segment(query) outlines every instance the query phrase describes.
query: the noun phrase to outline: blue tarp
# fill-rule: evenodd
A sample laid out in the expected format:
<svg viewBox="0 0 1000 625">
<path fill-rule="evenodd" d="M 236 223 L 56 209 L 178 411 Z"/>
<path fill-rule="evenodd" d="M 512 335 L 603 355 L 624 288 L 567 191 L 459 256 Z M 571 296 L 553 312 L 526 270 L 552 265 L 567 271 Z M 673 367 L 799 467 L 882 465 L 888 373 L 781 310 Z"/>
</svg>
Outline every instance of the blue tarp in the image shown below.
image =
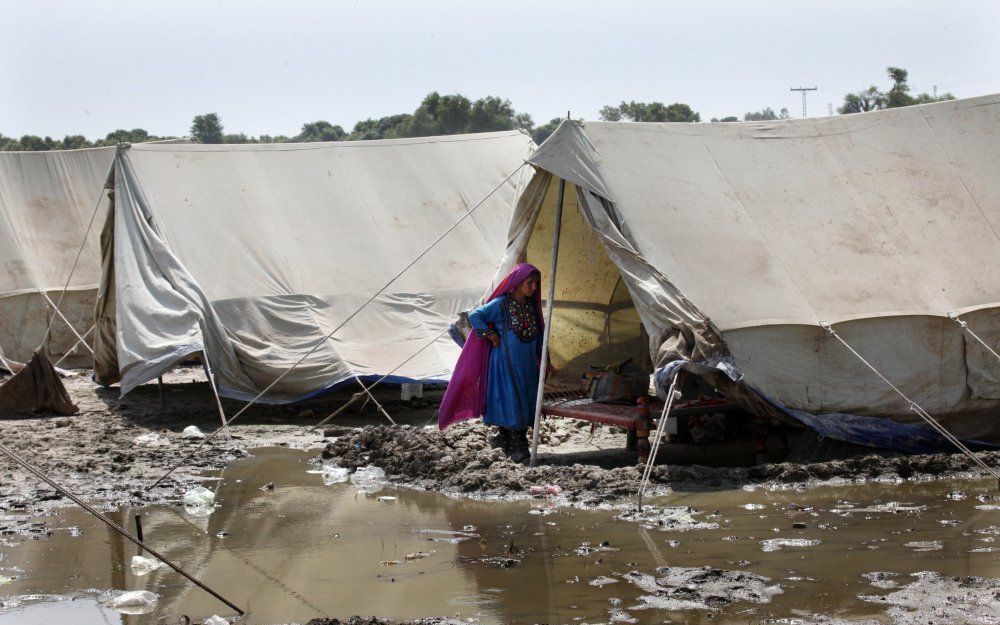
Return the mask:
<svg viewBox="0 0 1000 625">
<path fill-rule="evenodd" d="M 950 442 L 928 425 L 900 423 L 887 418 L 873 417 L 842 413 L 813 414 L 790 408 L 772 399 L 757 389 L 742 381 L 742 376 L 728 363 L 707 364 L 676 360 L 657 370 L 654 376 L 659 395 L 664 398 L 673 376 L 681 368 L 697 374 L 718 370 L 724 373 L 737 384 L 743 384 L 761 398 L 777 409 L 815 432 L 819 436 L 847 443 L 907 454 L 952 453 L 957 450 Z M 976 440 L 961 440 L 971 450 L 997 450 L 1000 446 Z"/>
</svg>

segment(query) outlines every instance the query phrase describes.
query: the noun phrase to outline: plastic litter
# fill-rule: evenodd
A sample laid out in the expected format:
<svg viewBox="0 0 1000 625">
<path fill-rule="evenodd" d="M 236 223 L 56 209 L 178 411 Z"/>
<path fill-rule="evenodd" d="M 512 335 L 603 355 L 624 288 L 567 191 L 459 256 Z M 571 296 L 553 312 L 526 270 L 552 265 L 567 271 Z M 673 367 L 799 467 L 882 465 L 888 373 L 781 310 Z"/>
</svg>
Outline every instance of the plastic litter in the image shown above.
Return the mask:
<svg viewBox="0 0 1000 625">
<path fill-rule="evenodd" d="M 323 465 L 322 474 L 324 485 L 329 485 L 347 482 L 350 478 L 350 469 L 338 467 Z"/>
<path fill-rule="evenodd" d="M 7 584 L 15 580 L 15 578 L 2 575 L 0 575 L 0 585 Z"/>
<path fill-rule="evenodd" d="M 228 620 L 224 618 L 217 615 L 213 615 L 204 621 L 203 625 L 230 625 Z"/>
<path fill-rule="evenodd" d="M 158 595 L 149 591 L 128 591 L 114 597 L 110 602 L 111 607 L 130 614 L 141 614 L 152 610 L 158 602 Z"/>
<path fill-rule="evenodd" d="M 156 432 L 152 432 L 139 436 L 134 439 L 134 444 L 150 447 L 159 447 L 168 444 L 169 441 L 163 436 Z"/>
<path fill-rule="evenodd" d="M 397 497 L 393 496 L 380 496 L 379 498 L 378 496 L 378 501 L 383 502 L 388 502 L 395 501 Z"/>
<path fill-rule="evenodd" d="M 386 567 L 400 564 L 400 561 L 396 560 L 393 560 L 389 561 L 382 561 L 380 562 L 380 566 Z"/>
<path fill-rule="evenodd" d="M 200 506 L 211 506 L 214 502 L 215 495 L 212 491 L 202 486 L 198 486 L 186 492 L 183 499 L 185 506 L 195 507 Z"/>
<path fill-rule="evenodd" d="M 540 495 L 544 494 L 553 495 L 558 495 L 563 491 L 558 485 L 548 484 L 543 486 L 539 485 L 530 486 L 529 493 L 533 495 Z"/>
<path fill-rule="evenodd" d="M 414 560 L 425 558 L 433 554 L 435 551 L 427 552 L 420 551 L 413 553 L 405 555 L 405 560 L 409 561 Z"/>
<path fill-rule="evenodd" d="M 185 428 L 182 432 L 181 437 L 187 439 L 198 439 L 205 438 L 205 434 L 195 425 L 190 425 Z"/>
<path fill-rule="evenodd" d="M 132 557 L 130 568 L 133 574 L 137 576 L 142 576 L 162 567 L 163 563 L 157 560 L 152 559 L 137 555 Z"/>
<path fill-rule="evenodd" d="M 370 465 L 369 466 L 358 468 L 350 477 L 350 482 L 360 489 L 368 493 L 372 493 L 377 492 L 383 488 L 385 480 L 385 473 L 383 469 Z"/>
</svg>

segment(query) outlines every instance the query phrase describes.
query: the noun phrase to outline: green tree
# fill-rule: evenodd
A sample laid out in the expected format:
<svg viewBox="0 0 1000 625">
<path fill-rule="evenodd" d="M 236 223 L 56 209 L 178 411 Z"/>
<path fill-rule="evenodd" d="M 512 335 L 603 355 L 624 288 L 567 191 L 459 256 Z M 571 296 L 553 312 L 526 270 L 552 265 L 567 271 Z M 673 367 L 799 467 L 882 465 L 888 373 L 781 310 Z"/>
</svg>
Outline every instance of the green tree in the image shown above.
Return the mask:
<svg viewBox="0 0 1000 625">
<path fill-rule="evenodd" d="M 51 149 L 50 145 L 41 137 L 34 135 L 23 135 L 19 140 L 20 148 L 21 150 L 34 151 L 43 151 Z M 52 140 L 47 137 L 50 141 Z"/>
<path fill-rule="evenodd" d="M 5 151 L 20 150 L 21 148 L 19 141 L 17 139 L 0 134 L 0 150 Z"/>
<path fill-rule="evenodd" d="M 311 142 L 322 141 L 326 142 L 335 141 L 341 141 L 347 138 L 348 135 L 340 125 L 333 125 L 326 121 L 319 121 L 304 124 L 299 135 L 293 139 L 297 142 Z"/>
<path fill-rule="evenodd" d="M 951 93 L 945 93 L 937 98 L 924 92 L 912 97 L 908 80 L 908 71 L 902 68 L 889 66 L 886 70 L 892 85 L 887 91 L 883 92 L 873 85 L 866 90 L 844 95 L 844 102 L 838 109 L 838 113 L 845 114 L 863 112 L 888 108 L 893 108 L 946 100 L 955 99 Z"/>
<path fill-rule="evenodd" d="M 66 135 L 62 141 L 62 149 L 77 149 L 90 147 L 94 144 L 85 138 L 87 137 L 82 135 Z"/>
<path fill-rule="evenodd" d="M 209 114 L 199 115 L 194 117 L 190 131 L 192 136 L 201 143 L 206 144 L 215 144 L 222 143 L 224 139 L 223 126 L 220 117 L 215 113 L 207 113 Z"/>
<path fill-rule="evenodd" d="M 119 143 L 140 143 L 159 139 L 159 137 L 151 136 L 145 129 L 139 128 L 135 128 L 130 130 L 120 129 L 115 130 L 107 134 L 105 140 L 97 143 L 105 145 L 115 145 Z"/>
<path fill-rule="evenodd" d="M 779 113 L 775 113 L 772 108 L 767 107 L 759 111 L 753 112 L 748 112 L 744 114 L 744 121 L 768 121 L 782 119 L 787 119 L 789 115 L 787 108 L 782 108 Z"/>
<path fill-rule="evenodd" d="M 619 121 L 623 120 L 635 122 L 700 122 L 700 114 L 692 110 L 690 106 L 684 103 L 675 103 L 668 105 L 658 102 L 643 103 L 634 101 L 630 102 L 622 102 L 617 107 L 611 106 L 604 106 L 599 113 L 603 121 Z"/>
<path fill-rule="evenodd" d="M 508 130 L 514 129 L 517 115 L 509 100 L 493 96 L 488 96 L 474 102 L 465 132 L 482 132 Z"/>
<path fill-rule="evenodd" d="M 532 138 L 535 143 L 539 145 L 545 141 L 558 127 L 563 121 L 563 117 L 552 118 L 548 123 L 534 129 L 532 133 Z"/>
<path fill-rule="evenodd" d="M 729 116 L 722 118 L 711 118 L 710 122 L 738 122 L 739 118 L 735 116 Z"/>
<path fill-rule="evenodd" d="M 375 119 L 370 118 L 356 123 L 348 140 L 376 140 L 385 138 L 396 135 L 396 130 L 410 118 L 410 114 L 399 114 Z"/>
</svg>

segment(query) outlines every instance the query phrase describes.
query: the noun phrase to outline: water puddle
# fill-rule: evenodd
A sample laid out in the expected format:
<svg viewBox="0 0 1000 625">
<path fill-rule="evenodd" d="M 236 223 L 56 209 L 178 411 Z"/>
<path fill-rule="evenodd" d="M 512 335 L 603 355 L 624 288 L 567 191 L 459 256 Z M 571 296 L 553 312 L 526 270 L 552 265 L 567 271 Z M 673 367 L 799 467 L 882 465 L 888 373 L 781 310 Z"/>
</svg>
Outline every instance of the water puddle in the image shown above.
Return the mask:
<svg viewBox="0 0 1000 625">
<path fill-rule="evenodd" d="M 188 511 L 184 505 L 117 510 L 110 516 L 129 528 L 139 513 L 148 543 L 249 612 L 248 624 L 302 623 L 316 616 L 378 615 L 398 620 L 441 615 L 475 623 L 695 623 L 905 621 L 924 610 L 938 611 L 941 622 L 999 622 L 997 543 L 1000 523 L 991 482 L 953 481 L 825 487 L 804 492 L 760 489 L 678 493 L 654 500 L 643 515 L 620 509 L 586 510 L 558 507 L 552 494 L 517 502 L 455 500 L 434 493 L 382 487 L 371 473 L 361 481 L 308 463 L 312 455 L 285 449 L 263 449 L 229 467 L 217 479 L 204 482 L 214 502 Z M 175 622 L 184 614 L 199 622 L 214 614 L 233 616 L 223 605 L 169 569 L 151 565 L 136 548 L 79 510 L 68 509 L 50 518 L 43 529 L 25 517 L 0 517 L 0 544 L 0 625 L 52 623 L 150 625 Z M 146 591 L 157 597 L 153 606 L 112 607 L 121 591 Z"/>
</svg>

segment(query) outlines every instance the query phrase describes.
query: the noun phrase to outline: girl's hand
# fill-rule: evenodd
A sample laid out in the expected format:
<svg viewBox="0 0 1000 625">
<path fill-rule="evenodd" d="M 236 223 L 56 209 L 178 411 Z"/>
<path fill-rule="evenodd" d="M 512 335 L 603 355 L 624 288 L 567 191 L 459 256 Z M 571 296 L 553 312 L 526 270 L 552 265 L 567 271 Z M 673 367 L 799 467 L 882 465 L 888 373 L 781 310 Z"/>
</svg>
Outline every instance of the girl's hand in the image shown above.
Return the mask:
<svg viewBox="0 0 1000 625">
<path fill-rule="evenodd" d="M 487 338 L 494 347 L 500 347 L 501 341 L 499 334 L 494 332 L 486 336 Z"/>
</svg>

